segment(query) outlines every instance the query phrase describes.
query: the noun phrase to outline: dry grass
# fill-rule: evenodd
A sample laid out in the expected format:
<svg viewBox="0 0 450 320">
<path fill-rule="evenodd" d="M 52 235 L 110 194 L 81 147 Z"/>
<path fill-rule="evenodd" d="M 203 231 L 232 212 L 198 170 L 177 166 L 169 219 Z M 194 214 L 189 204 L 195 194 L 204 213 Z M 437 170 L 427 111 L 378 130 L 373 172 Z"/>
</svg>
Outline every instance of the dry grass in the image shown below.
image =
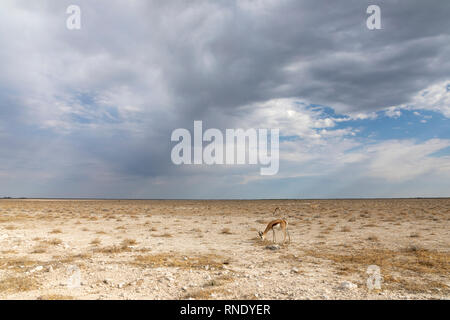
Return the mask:
<svg viewBox="0 0 450 320">
<path fill-rule="evenodd" d="M 379 240 L 379 238 L 375 235 L 369 235 L 367 239 L 367 240 L 375 242 L 378 242 Z"/>
<path fill-rule="evenodd" d="M 100 248 L 95 248 L 93 251 L 97 253 L 111 254 L 115 254 L 125 252 L 129 252 L 133 250 L 128 246 L 123 246 L 111 245 L 113 246 L 108 246 Z"/>
<path fill-rule="evenodd" d="M 204 300 L 215 299 L 215 295 L 221 293 L 225 294 L 225 291 L 221 288 L 206 288 L 202 289 L 198 289 L 186 294 L 183 298 L 184 299 Z"/>
<path fill-rule="evenodd" d="M 43 245 L 48 244 L 48 245 L 52 245 L 57 246 L 55 245 L 60 245 L 62 244 L 62 240 L 57 238 L 52 238 L 54 239 L 43 240 L 42 243 Z"/>
<path fill-rule="evenodd" d="M 167 238 L 171 238 L 172 236 L 171 234 L 166 232 L 167 233 L 159 234 L 152 234 L 152 237 L 158 237 Z"/>
<path fill-rule="evenodd" d="M 9 270 L 18 272 L 20 271 L 22 272 L 27 269 L 32 268 L 38 265 L 42 265 L 42 263 L 41 262 L 36 260 L 32 260 L 26 257 L 14 257 L 10 258 L 2 258 L 0 261 L 0 268 L 4 268 Z"/>
<path fill-rule="evenodd" d="M 4 279 L 0 280 L 0 292 L 9 294 L 34 290 L 38 288 L 38 284 L 36 280 L 33 278 L 28 276 L 26 277 L 11 276 L 13 277 L 8 277 Z"/>
<path fill-rule="evenodd" d="M 232 233 L 230 229 L 228 228 L 223 228 L 220 233 L 223 234 L 231 235 Z"/>
<path fill-rule="evenodd" d="M 183 298 L 186 299 L 191 299 L 202 300 L 215 299 L 218 294 L 226 295 L 223 286 L 233 281 L 234 281 L 233 277 L 227 275 L 223 275 L 210 280 L 203 284 L 202 288 L 192 291 L 186 294 Z"/>
<path fill-rule="evenodd" d="M 430 279 L 426 277 L 435 275 L 450 274 L 450 254 L 446 252 L 431 251 L 414 247 L 396 251 L 387 249 L 370 249 L 356 250 L 346 253 L 327 252 L 323 250 L 308 250 L 307 255 L 319 258 L 333 261 L 341 274 L 349 274 L 354 273 L 364 275 L 367 267 L 370 265 L 376 265 L 380 267 L 386 283 L 390 284 L 397 289 L 404 289 L 413 292 L 421 292 L 443 287 L 442 283 Z M 413 277 L 422 279 L 414 291 L 411 282 Z M 399 273 L 400 275 L 396 277 L 391 276 L 392 273 Z M 408 286 L 400 286 L 409 282 Z"/>
<path fill-rule="evenodd" d="M 101 240 L 98 238 L 93 239 L 90 243 L 91 245 L 95 245 L 96 246 L 101 244 Z"/>
<path fill-rule="evenodd" d="M 31 252 L 31 253 L 35 254 L 39 254 L 46 253 L 48 249 L 48 247 L 49 246 L 40 244 L 35 246 L 34 246 Z"/>
<path fill-rule="evenodd" d="M 74 297 L 66 295 L 56 294 L 48 294 L 40 296 L 36 299 L 41 300 L 74 300 Z"/>
<path fill-rule="evenodd" d="M 144 256 L 140 255 L 136 257 L 133 263 L 135 265 L 146 267 L 150 267 L 154 268 L 161 267 L 174 267 L 184 269 L 222 269 L 224 264 L 230 264 L 227 260 L 221 256 L 213 254 L 208 254 L 191 257 L 176 255 L 169 253 L 157 253 L 159 254 L 146 255 Z"/>
<path fill-rule="evenodd" d="M 133 239 L 125 239 L 121 242 L 121 246 L 124 247 L 128 247 L 133 246 L 137 244 L 137 241 Z"/>
</svg>

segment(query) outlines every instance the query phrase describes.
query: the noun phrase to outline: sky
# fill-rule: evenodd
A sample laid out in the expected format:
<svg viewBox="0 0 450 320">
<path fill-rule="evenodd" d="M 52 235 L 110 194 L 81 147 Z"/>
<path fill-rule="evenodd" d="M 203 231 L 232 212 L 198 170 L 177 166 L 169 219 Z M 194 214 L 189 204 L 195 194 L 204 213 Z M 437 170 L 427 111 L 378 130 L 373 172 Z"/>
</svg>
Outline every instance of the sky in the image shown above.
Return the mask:
<svg viewBox="0 0 450 320">
<path fill-rule="evenodd" d="M 350 0 L 337 3 L 331 0 L 154 1 L 84 0 L 1 0 L 0 5 L 0 196 L 27 197 L 214 199 L 409 197 L 449 197 L 450 190 L 450 2 L 413 0 L 379 1 Z M 192 131 L 194 120 L 202 120 L 204 128 L 278 128 L 280 132 L 279 171 L 275 176 L 261 176 L 259 165 L 174 165 L 171 160 L 171 133 L 179 127 Z M 369 30 L 366 25 L 368 5 L 377 4 L 381 10 L 381 30 Z M 78 5 L 81 10 L 81 29 L 72 31 L 66 27 L 68 5 Z"/>
</svg>

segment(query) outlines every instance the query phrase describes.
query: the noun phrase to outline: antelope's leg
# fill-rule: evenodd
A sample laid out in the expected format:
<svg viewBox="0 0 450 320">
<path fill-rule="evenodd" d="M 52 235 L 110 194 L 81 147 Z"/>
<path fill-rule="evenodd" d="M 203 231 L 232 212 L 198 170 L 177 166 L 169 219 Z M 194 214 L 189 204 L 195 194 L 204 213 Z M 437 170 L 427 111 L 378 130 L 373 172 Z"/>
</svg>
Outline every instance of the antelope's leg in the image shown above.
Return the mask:
<svg viewBox="0 0 450 320">
<path fill-rule="evenodd" d="M 273 242 L 275 243 L 276 242 L 275 231 L 272 227 L 273 235 Z"/>
</svg>

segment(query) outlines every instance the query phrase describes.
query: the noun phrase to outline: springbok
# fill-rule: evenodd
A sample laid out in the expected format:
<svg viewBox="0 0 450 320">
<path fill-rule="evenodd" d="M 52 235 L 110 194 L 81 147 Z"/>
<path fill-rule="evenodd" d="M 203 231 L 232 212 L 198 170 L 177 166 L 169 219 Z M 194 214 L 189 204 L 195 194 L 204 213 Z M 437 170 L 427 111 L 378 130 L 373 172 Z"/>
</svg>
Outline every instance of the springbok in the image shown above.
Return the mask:
<svg viewBox="0 0 450 320">
<path fill-rule="evenodd" d="M 290 234 L 289 234 L 287 221 L 283 219 L 277 219 L 269 222 L 264 232 L 260 231 L 258 233 L 259 237 L 263 240 L 265 240 L 267 234 L 271 229 L 273 233 L 273 241 L 275 244 L 276 240 L 275 232 L 274 228 L 278 227 L 279 228 L 283 231 L 284 236 L 283 240 L 283 244 L 285 243 L 286 239 L 286 235 L 287 235 L 289 239 L 289 244 L 291 241 Z"/>
</svg>

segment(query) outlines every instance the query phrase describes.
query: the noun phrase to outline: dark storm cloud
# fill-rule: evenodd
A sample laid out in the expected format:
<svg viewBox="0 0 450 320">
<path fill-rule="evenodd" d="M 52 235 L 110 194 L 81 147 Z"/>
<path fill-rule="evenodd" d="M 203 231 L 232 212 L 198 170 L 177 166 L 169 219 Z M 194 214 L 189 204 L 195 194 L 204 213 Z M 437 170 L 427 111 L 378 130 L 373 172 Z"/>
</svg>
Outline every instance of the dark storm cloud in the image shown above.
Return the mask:
<svg viewBox="0 0 450 320">
<path fill-rule="evenodd" d="M 215 107 L 232 108 L 253 102 L 279 97 L 296 96 L 349 111 L 378 109 L 407 102 L 412 95 L 431 83 L 447 78 L 450 70 L 447 55 L 449 51 L 449 24 L 450 5 L 442 2 L 397 2 L 395 6 L 386 2 L 381 3 L 383 30 L 370 32 L 365 25 L 366 17 L 365 10 L 370 2 L 359 1 L 347 2 L 345 6 L 338 6 L 333 2 L 281 1 L 265 10 L 248 11 L 235 7 L 221 6 L 224 16 L 213 34 L 198 39 L 189 35 L 203 27 L 200 23 L 192 29 L 181 30 L 175 43 L 169 43 L 173 50 L 169 53 L 166 79 L 175 96 L 177 103 L 186 108 L 183 117 L 194 117 L 205 108 Z M 287 66 L 300 64 L 299 70 L 288 71 Z M 209 66 L 204 63 L 205 56 L 211 60 Z"/>
</svg>

